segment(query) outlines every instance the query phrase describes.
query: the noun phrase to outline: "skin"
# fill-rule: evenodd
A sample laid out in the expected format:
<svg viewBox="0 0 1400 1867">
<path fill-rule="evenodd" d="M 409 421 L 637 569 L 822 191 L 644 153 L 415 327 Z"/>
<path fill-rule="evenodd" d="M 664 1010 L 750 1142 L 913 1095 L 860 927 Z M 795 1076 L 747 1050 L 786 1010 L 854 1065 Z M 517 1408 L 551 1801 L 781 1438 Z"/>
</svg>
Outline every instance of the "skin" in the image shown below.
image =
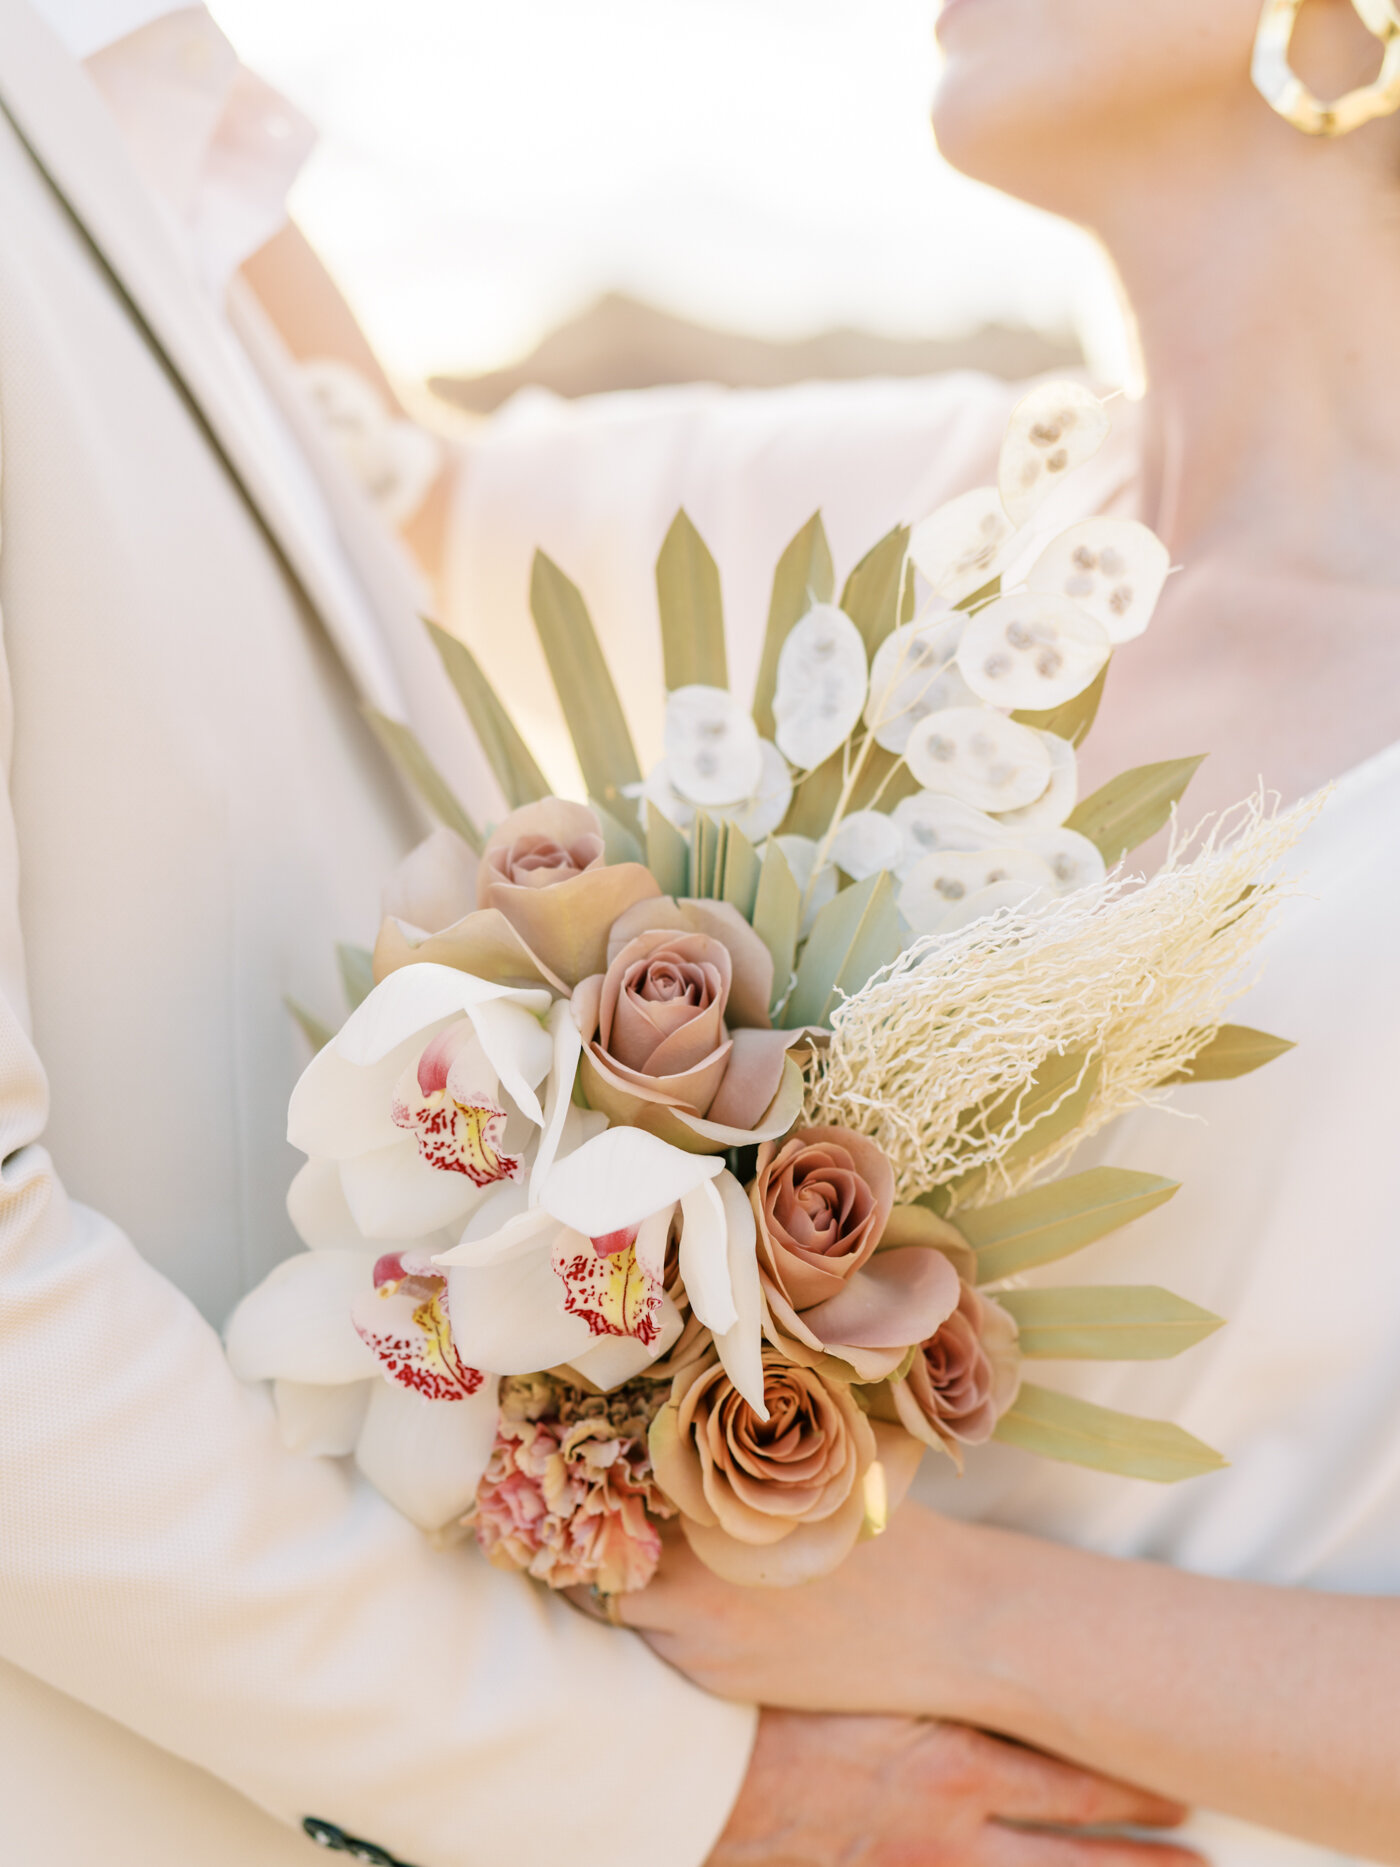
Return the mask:
<svg viewBox="0 0 1400 1867">
<path fill-rule="evenodd" d="M 1165 537 L 1179 565 L 1149 635 L 1119 656 L 1085 767 L 1090 783 L 1134 763 L 1213 748 L 1192 800 L 1218 807 L 1246 793 L 1261 772 L 1287 797 L 1299 796 L 1400 739 L 1400 378 L 1400 115 L 1333 142 L 1306 138 L 1274 116 L 1253 91 L 1247 74 L 1259 0 L 952 0 L 939 24 L 947 64 L 934 115 L 942 150 L 968 173 L 1092 228 L 1114 257 L 1136 319 L 1148 389 L 1140 414 L 1140 515 Z M 678 1549 L 655 1586 L 624 1609 L 665 1657 L 716 1691 L 798 1707 L 913 1713 L 976 1723 L 1176 1797 L 1379 1861 L 1400 1862 L 1400 1603 L 1269 1589 L 1090 1555 L 906 1508 L 882 1541 L 863 1547 L 837 1576 L 787 1592 L 731 1589 Z M 1344 0 L 1310 0 L 1294 42 L 1294 66 L 1323 97 L 1372 76 L 1379 50 Z"/>
</svg>

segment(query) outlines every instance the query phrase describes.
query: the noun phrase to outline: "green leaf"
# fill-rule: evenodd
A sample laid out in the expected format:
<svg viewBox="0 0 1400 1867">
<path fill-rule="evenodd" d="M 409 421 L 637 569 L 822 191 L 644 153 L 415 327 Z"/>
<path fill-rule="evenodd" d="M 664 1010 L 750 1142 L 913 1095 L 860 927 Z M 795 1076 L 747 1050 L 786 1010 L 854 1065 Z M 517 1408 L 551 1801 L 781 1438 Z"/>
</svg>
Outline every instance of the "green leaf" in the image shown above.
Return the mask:
<svg viewBox="0 0 1400 1867">
<path fill-rule="evenodd" d="M 1223 1319 L 1163 1289 L 1147 1286 L 1016 1289 L 998 1294 L 996 1301 L 1017 1320 L 1021 1354 L 1030 1358 L 1136 1360 L 1169 1359 L 1196 1345 L 1223 1326 Z"/>
<path fill-rule="evenodd" d="M 682 897 L 688 894 L 690 883 L 690 847 L 684 833 L 675 826 L 652 804 L 646 810 L 646 864 L 665 896 Z"/>
<path fill-rule="evenodd" d="M 1174 804 L 1181 798 L 1204 755 L 1142 766 L 1123 773 L 1079 804 L 1066 821 L 1066 827 L 1085 835 L 1097 846 L 1109 867 L 1157 833 L 1168 822 Z"/>
<path fill-rule="evenodd" d="M 956 610 L 971 613 L 991 602 L 1001 594 L 1001 578 L 999 574 L 986 584 L 958 601 L 953 606 Z"/>
<path fill-rule="evenodd" d="M 876 544 L 851 572 L 843 589 L 840 606 L 860 630 L 865 642 L 867 657 L 871 657 L 897 624 L 909 535 L 909 527 L 897 526 Z"/>
<path fill-rule="evenodd" d="M 781 648 L 791 628 L 814 603 L 830 601 L 834 588 L 834 569 L 819 511 L 809 520 L 784 550 L 775 572 L 766 633 L 754 694 L 753 717 L 762 737 L 772 739 L 775 729 L 772 703 Z"/>
<path fill-rule="evenodd" d="M 715 884 L 722 824 L 698 809 L 693 820 L 690 843 L 691 854 L 689 892 L 694 898 L 714 898 Z"/>
<path fill-rule="evenodd" d="M 784 854 L 775 838 L 769 838 L 765 847 L 752 916 L 754 929 L 773 958 L 775 1001 L 781 1001 L 786 994 L 792 976 L 802 909 L 802 894 Z"/>
<path fill-rule="evenodd" d="M 1016 1166 L 1043 1154 L 1073 1132 L 1083 1118 L 1096 1094 L 1102 1067 L 1098 1059 L 1086 1061 L 1086 1054 L 1081 1051 L 1045 1057 L 1027 1089 L 1007 1093 L 986 1113 L 985 1122 L 968 1117 L 965 1125 L 976 1135 L 984 1128 L 995 1134 L 1017 1117 L 1028 1127 L 998 1158 L 1003 1166 Z M 954 1205 L 959 1208 L 974 1198 L 989 1181 L 989 1168 L 977 1168 L 951 1183 Z"/>
<path fill-rule="evenodd" d="M 551 788 L 471 650 L 459 639 L 430 620 L 425 623 L 511 810 L 551 795 Z"/>
<path fill-rule="evenodd" d="M 1263 1067 L 1294 1048 L 1294 1042 L 1248 1027 L 1227 1024 L 1220 1027 L 1216 1034 L 1185 1067 L 1162 1080 L 1166 1084 L 1227 1080 L 1243 1076 Z"/>
<path fill-rule="evenodd" d="M 900 605 L 899 622 L 902 627 L 913 620 L 916 612 L 916 585 L 915 568 L 911 560 L 906 564 L 903 591 Z"/>
<path fill-rule="evenodd" d="M 719 573 L 715 561 L 683 508 L 677 513 L 664 542 L 656 564 L 656 581 L 661 624 L 665 685 L 668 693 L 692 683 L 727 689 L 728 681 L 723 613 Z"/>
<path fill-rule="evenodd" d="M 389 755 L 440 822 L 457 833 L 480 856 L 484 847 L 484 837 L 436 769 L 411 729 L 368 706 L 364 712 Z"/>
<path fill-rule="evenodd" d="M 1101 702 L 1111 660 L 1111 655 L 1093 682 L 1079 694 L 1057 707 L 1045 710 L 1020 710 L 1012 714 L 1014 720 L 1029 727 L 1055 734 L 1077 747 L 1087 736 L 1096 718 Z"/>
<path fill-rule="evenodd" d="M 314 1050 L 318 1052 L 330 1042 L 335 1034 L 334 1030 L 297 1001 L 289 996 L 283 996 L 285 1006 Z"/>
<path fill-rule="evenodd" d="M 734 907 L 747 919 L 752 919 L 761 869 L 761 861 L 751 842 L 734 823 L 728 822 L 725 827 L 722 849 L 722 866 L 717 888 L 718 897 Z"/>
<path fill-rule="evenodd" d="M 1177 1191 L 1178 1183 L 1156 1175 L 1103 1166 L 1059 1179 L 1047 1185 L 999 1202 L 957 1213 L 957 1226 L 977 1253 L 979 1283 L 993 1282 L 1069 1256 L 1163 1204 Z"/>
<path fill-rule="evenodd" d="M 636 804 L 624 793 L 624 787 L 640 783 L 642 776 L 623 710 L 586 607 L 576 586 L 540 551 L 533 562 L 530 599 L 533 617 L 589 795 L 594 796 L 628 829 L 638 827 Z"/>
<path fill-rule="evenodd" d="M 1116 1474 L 1169 1483 L 1224 1469 L 1226 1461 L 1211 1448 L 1173 1424 L 1121 1413 L 1030 1384 L 1024 1385 L 1014 1406 L 1000 1420 L 994 1437 L 1035 1454 Z"/>
<path fill-rule="evenodd" d="M 624 863 L 644 863 L 645 858 L 641 839 L 630 829 L 621 823 L 595 799 L 589 799 L 590 805 L 598 819 L 604 838 L 604 860 L 609 865 Z"/>
<path fill-rule="evenodd" d="M 842 891 L 817 914 L 798 966 L 797 980 L 783 1019 L 786 1028 L 826 1024 L 842 995 L 852 995 L 863 987 L 872 975 L 899 955 L 903 933 L 895 903 L 893 879 L 882 871 Z"/>
<path fill-rule="evenodd" d="M 374 985 L 372 953 L 367 949 L 353 944 L 337 943 L 336 951 L 343 988 L 351 1011 L 356 1009 L 372 989 Z"/>
</svg>

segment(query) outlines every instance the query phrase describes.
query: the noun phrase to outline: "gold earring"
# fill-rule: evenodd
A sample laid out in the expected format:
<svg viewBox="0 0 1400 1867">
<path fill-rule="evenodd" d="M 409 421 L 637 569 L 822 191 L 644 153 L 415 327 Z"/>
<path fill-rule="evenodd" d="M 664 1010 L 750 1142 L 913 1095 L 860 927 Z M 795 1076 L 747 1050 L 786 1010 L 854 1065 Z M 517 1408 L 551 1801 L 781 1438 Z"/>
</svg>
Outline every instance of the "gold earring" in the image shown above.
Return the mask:
<svg viewBox="0 0 1400 1867">
<path fill-rule="evenodd" d="M 1342 136 L 1368 122 L 1400 110 L 1400 14 L 1396 0 L 1351 0 L 1366 27 L 1384 44 L 1381 70 L 1372 84 L 1352 90 L 1331 104 L 1321 102 L 1293 71 L 1288 60 L 1293 29 L 1305 0 L 1265 0 L 1253 53 L 1252 76 L 1255 87 L 1280 116 L 1306 134 L 1327 137 Z"/>
</svg>

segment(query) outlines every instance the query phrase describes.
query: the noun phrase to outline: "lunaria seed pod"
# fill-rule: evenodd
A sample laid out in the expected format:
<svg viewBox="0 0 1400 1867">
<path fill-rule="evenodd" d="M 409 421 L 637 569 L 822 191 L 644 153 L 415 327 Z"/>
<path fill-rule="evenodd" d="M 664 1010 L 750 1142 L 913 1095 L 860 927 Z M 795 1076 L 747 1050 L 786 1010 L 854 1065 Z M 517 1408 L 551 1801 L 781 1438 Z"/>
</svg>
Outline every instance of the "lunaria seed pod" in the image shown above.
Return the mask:
<svg viewBox="0 0 1400 1867">
<path fill-rule="evenodd" d="M 1069 528 L 1048 546 L 1025 578 L 1030 590 L 1068 598 L 1099 622 L 1111 643 L 1122 643 L 1140 636 L 1149 625 L 1170 568 L 1170 554 L 1155 533 L 1136 521 L 1094 518 Z"/>
<path fill-rule="evenodd" d="M 958 652 L 958 668 L 974 693 L 991 705 L 1012 709 L 1046 710 L 1062 705 L 1090 686 L 1109 657 L 1112 647 L 1101 625 L 1067 598 L 1033 592 L 1019 592 L 992 601 L 969 621 Z"/>
<path fill-rule="evenodd" d="M 929 716 L 915 728 L 905 754 L 912 775 L 925 789 L 944 792 L 988 813 L 1015 808 L 1033 801 L 1045 791 L 1051 776 L 1051 758 L 1038 733 L 986 708 L 954 708 Z"/>
</svg>

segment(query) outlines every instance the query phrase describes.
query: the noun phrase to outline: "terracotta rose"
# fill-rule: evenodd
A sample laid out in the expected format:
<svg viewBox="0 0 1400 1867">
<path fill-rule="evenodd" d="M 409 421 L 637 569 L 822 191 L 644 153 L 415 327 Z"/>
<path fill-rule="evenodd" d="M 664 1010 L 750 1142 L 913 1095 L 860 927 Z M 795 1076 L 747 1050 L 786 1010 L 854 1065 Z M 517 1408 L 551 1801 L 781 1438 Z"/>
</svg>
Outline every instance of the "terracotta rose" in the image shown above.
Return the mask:
<svg viewBox="0 0 1400 1867">
<path fill-rule="evenodd" d="M 442 963 L 503 984 L 545 984 L 562 996 L 605 965 L 610 928 L 629 907 L 660 894 L 652 874 L 640 863 L 605 864 L 601 825 L 591 808 L 551 797 L 513 811 L 487 841 L 474 878 L 475 909 L 464 896 L 465 864 L 452 861 L 438 839 L 451 833 L 439 832 L 410 856 L 386 897 L 386 918 L 373 955 L 376 980 L 405 965 L 422 961 Z M 454 920 L 427 926 L 404 907 L 436 912 L 461 904 Z"/>
<path fill-rule="evenodd" d="M 894 1174 L 882 1150 L 866 1136 L 837 1127 L 800 1128 L 782 1142 L 762 1145 L 750 1194 L 757 1223 L 760 1276 L 766 1304 L 766 1333 L 790 1358 L 809 1363 L 829 1355 L 846 1364 L 845 1373 L 867 1383 L 885 1379 L 901 1364 L 910 1346 L 931 1336 L 957 1308 L 959 1287 L 958 1273 L 939 1249 L 918 1241 L 906 1222 L 894 1223 Z M 932 1214 L 919 1214 L 927 1227 L 940 1228 Z"/>
<path fill-rule="evenodd" d="M 583 1087 L 591 1107 L 602 1110 L 612 1122 L 641 1126 L 690 1151 L 713 1152 L 784 1131 L 797 1115 L 802 1095 L 801 1075 L 786 1053 L 801 1034 L 771 1030 L 768 1008 L 772 990 L 772 960 L 765 945 L 736 909 L 720 901 L 643 900 L 620 917 L 610 932 L 605 969 L 581 982 L 573 996 L 574 1015 L 584 1040 Z"/>
<path fill-rule="evenodd" d="M 885 1486 L 896 1502 L 907 1488 L 923 1448 L 900 1429 L 867 1419 L 846 1385 L 769 1350 L 764 1351 L 766 1421 L 743 1399 L 713 1357 L 680 1370 L 669 1402 L 652 1424 L 650 1440 L 654 1477 L 681 1514 L 682 1528 L 697 1555 L 720 1576 L 742 1584 L 785 1585 L 805 1581 L 838 1567 L 859 1538 L 867 1511 L 866 1479 L 877 1458 L 885 1468 Z"/>
<path fill-rule="evenodd" d="M 928 1445 L 947 1452 L 962 1470 L 962 1446 L 986 1443 L 1000 1418 L 1014 1402 L 1020 1384 L 1020 1361 L 1015 1320 L 996 1303 L 985 1297 L 969 1283 L 962 1282 L 957 1309 L 920 1348 L 906 1378 L 891 1388 L 895 1409 L 905 1429 Z"/>
</svg>

